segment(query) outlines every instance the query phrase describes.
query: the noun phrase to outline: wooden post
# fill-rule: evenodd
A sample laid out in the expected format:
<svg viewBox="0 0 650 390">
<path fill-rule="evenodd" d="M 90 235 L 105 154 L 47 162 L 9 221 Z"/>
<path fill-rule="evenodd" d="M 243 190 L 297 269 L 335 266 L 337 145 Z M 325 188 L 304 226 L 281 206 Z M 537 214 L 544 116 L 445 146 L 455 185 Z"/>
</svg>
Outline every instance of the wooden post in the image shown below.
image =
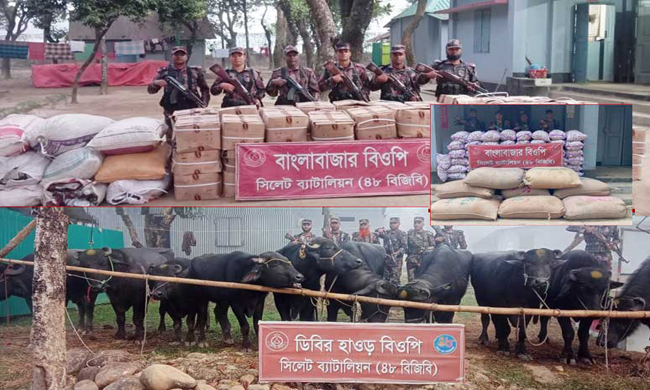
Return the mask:
<svg viewBox="0 0 650 390">
<path fill-rule="evenodd" d="M 3 258 L 7 255 L 27 237 L 32 231 L 36 225 L 36 219 L 33 219 L 30 223 L 23 228 L 20 232 L 5 245 L 5 247 L 0 250 L 0 258 Z"/>
</svg>

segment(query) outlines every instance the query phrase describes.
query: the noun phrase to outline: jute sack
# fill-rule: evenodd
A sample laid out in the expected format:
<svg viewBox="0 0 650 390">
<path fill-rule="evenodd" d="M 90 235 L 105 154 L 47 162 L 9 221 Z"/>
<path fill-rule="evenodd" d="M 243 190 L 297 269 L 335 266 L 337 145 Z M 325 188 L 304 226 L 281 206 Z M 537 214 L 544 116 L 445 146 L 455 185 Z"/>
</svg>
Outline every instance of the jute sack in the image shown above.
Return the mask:
<svg viewBox="0 0 650 390">
<path fill-rule="evenodd" d="M 581 183 L 578 173 L 569 168 L 561 167 L 537 167 L 527 171 L 523 179 L 524 184 L 532 188 L 551 189 L 561 189 L 578 187 Z"/>
<path fill-rule="evenodd" d="M 440 200 L 431 205 L 431 209 L 432 219 L 437 220 L 465 220 L 469 219 L 494 221 L 497 217 L 500 201 L 495 199 L 484 199 L 476 197 L 464 197 L 462 198 L 456 198 Z"/>
<path fill-rule="evenodd" d="M 486 199 L 493 198 L 495 191 L 487 188 L 475 187 L 466 184 L 464 180 L 456 180 L 437 186 L 435 190 L 435 195 L 440 199 L 444 199 L 464 197 L 477 197 Z"/>
<path fill-rule="evenodd" d="M 168 144 L 164 143 L 152 151 L 144 153 L 139 153 L 107 156 L 95 176 L 95 180 L 99 182 L 110 183 L 119 180 L 158 180 L 163 178 L 166 173 L 166 166 L 172 150 Z"/>
<path fill-rule="evenodd" d="M 635 216 L 650 216 L 650 180 L 645 180 L 643 181 L 635 181 L 633 184 L 633 206 L 635 210 Z"/>
<path fill-rule="evenodd" d="M 498 213 L 499 217 L 504 218 L 519 218 L 542 219 L 552 219 L 561 218 L 565 212 L 565 208 L 562 200 L 554 196 L 546 195 L 548 196 L 522 196 L 506 199 L 500 205 Z"/>
<path fill-rule="evenodd" d="M 501 190 L 501 194 L 505 198 L 512 198 L 522 196 L 547 196 L 551 195 L 550 191 L 545 189 L 534 189 L 527 186 L 521 186 L 521 187 L 505 190 Z"/>
<path fill-rule="evenodd" d="M 579 195 L 598 196 L 607 196 L 611 194 L 609 186 L 605 183 L 601 181 L 589 178 L 581 178 L 581 185 L 574 188 L 562 189 L 554 191 L 553 195 L 561 199 L 571 196 Z"/>
<path fill-rule="evenodd" d="M 524 175 L 524 171 L 519 168 L 497 168 L 483 167 L 470 171 L 465 180 L 465 183 L 477 187 L 496 189 L 510 189 L 518 187 L 522 184 L 522 179 Z"/>
<path fill-rule="evenodd" d="M 571 220 L 594 219 L 614 219 L 625 218 L 627 215 L 627 209 L 625 203 L 622 199 L 611 196 L 596 197 L 598 196 L 571 196 L 563 199 L 566 210 L 564 218 Z"/>
</svg>

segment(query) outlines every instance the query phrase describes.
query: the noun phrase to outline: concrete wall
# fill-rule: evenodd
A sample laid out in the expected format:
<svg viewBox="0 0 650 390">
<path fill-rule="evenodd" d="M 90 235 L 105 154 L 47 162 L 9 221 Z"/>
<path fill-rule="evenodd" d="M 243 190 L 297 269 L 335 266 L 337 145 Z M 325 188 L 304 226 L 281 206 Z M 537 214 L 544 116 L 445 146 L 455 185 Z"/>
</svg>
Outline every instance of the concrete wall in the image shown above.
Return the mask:
<svg viewBox="0 0 650 390">
<path fill-rule="evenodd" d="M 447 23 L 431 16 L 425 15 L 418 26 L 413 36 L 414 48 L 414 52 L 417 62 L 422 62 L 427 64 L 431 64 L 436 60 L 441 58 L 443 44 L 442 42 L 446 43 L 447 39 Z M 402 32 L 414 17 L 400 18 L 390 26 L 390 39 L 391 45 L 401 44 L 402 40 Z"/>
</svg>

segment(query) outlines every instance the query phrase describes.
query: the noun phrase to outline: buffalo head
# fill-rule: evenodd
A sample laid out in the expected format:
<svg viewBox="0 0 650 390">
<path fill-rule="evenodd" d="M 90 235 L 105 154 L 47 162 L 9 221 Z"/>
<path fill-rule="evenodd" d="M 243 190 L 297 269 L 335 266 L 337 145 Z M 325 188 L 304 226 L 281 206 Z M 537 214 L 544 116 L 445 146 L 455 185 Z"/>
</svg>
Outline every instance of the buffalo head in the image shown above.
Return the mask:
<svg viewBox="0 0 650 390">
<path fill-rule="evenodd" d="M 149 275 L 157 276 L 174 277 L 184 278 L 188 276 L 189 270 L 188 266 L 189 262 L 168 261 L 168 262 L 158 265 L 151 265 L 147 271 Z M 158 281 L 150 281 L 151 295 L 154 299 L 160 300 L 169 298 L 171 293 L 179 286 L 179 284 L 170 282 Z"/>
<path fill-rule="evenodd" d="M 300 283 L 304 280 L 304 276 L 297 271 L 286 257 L 276 252 L 266 252 L 250 259 L 254 264 L 252 268 L 242 279 L 242 283 L 252 283 L 257 282 L 262 285 L 275 288 L 300 287 Z"/>
<path fill-rule="evenodd" d="M 363 264 L 362 260 L 353 255 L 349 252 L 341 248 L 332 240 L 325 238 L 317 238 L 310 243 L 306 245 L 306 250 L 318 256 L 317 265 L 320 270 L 327 273 L 336 273 L 338 274 L 345 273 L 357 268 Z"/>
<path fill-rule="evenodd" d="M 443 303 L 447 295 L 451 290 L 451 283 L 446 283 L 436 286 L 432 286 L 430 282 L 424 279 L 417 279 L 412 282 L 399 288 L 397 292 L 397 299 L 402 300 L 425 303 Z M 429 311 L 413 308 L 404 308 L 405 321 L 409 323 L 418 322 L 426 322 Z"/>
<path fill-rule="evenodd" d="M 101 249 L 89 249 L 78 253 L 77 258 L 81 267 L 110 271 L 124 271 L 129 264 L 124 257 L 121 252 L 113 251 L 109 248 L 105 247 Z M 85 274 L 89 284 L 94 291 L 103 292 L 109 287 L 112 276 L 96 274 L 89 274 Z"/>
<path fill-rule="evenodd" d="M 608 348 L 616 348 L 619 343 L 635 331 L 640 324 L 639 319 L 619 318 L 611 318 L 608 322 L 607 334 L 605 335 L 604 329 L 601 329 L 597 342 L 599 346 L 603 346 L 607 345 Z M 650 308 L 644 298 L 638 297 L 634 297 L 625 296 L 613 300 L 614 310 L 623 311 L 642 311 L 650 309 Z"/>
<path fill-rule="evenodd" d="M 522 271 L 524 279 L 524 285 L 535 290 L 541 294 L 545 294 L 550 286 L 551 269 L 556 266 L 567 260 L 561 260 L 562 255 L 562 251 L 557 250 L 543 249 L 530 250 L 525 252 L 521 251 L 508 255 L 505 260 L 506 263 L 519 268 Z"/>
</svg>

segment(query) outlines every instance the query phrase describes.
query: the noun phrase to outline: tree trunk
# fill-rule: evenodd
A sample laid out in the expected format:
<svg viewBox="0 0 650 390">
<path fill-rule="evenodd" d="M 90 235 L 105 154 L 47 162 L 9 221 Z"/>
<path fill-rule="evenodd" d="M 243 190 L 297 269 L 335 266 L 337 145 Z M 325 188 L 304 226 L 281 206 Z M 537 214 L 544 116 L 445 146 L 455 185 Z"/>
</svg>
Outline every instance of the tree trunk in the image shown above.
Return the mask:
<svg viewBox="0 0 650 390">
<path fill-rule="evenodd" d="M 265 4 L 264 12 L 262 16 L 261 23 L 262 27 L 264 31 L 267 42 L 268 52 L 269 64 L 269 68 L 272 69 L 274 68 L 273 63 L 273 54 L 276 50 L 272 50 L 272 33 L 270 27 L 265 24 L 265 18 L 269 7 Z"/>
<path fill-rule="evenodd" d="M 34 367 L 33 371 L 32 390 L 63 390 L 66 385 L 66 362 L 65 309 L 67 229 L 69 220 L 61 207 L 43 208 L 38 210 L 34 253 L 33 300 L 33 314 L 31 334 L 31 342 Z"/>
<path fill-rule="evenodd" d="M 280 67 L 284 66 L 283 59 L 283 49 L 286 43 L 287 37 L 287 22 L 283 12 L 280 6 L 276 7 L 277 15 L 275 41 L 275 46 L 273 52 L 273 59 L 274 67 Z"/>
<path fill-rule="evenodd" d="M 2 58 L 2 74 L 4 79 L 11 79 L 11 59 L 9 58 Z"/>
<path fill-rule="evenodd" d="M 170 235 L 170 227 L 176 217 L 172 208 L 167 208 L 159 215 L 154 215 L 147 213 L 145 216 L 145 238 L 147 247 L 167 248 L 171 248 Z"/>
<path fill-rule="evenodd" d="M 314 48 L 310 33 L 309 32 L 304 20 L 298 21 L 298 26 L 299 32 L 303 42 L 303 46 L 304 52 L 306 58 L 307 66 L 311 68 L 315 68 Z"/>
<path fill-rule="evenodd" d="M 294 45 L 294 47 L 297 43 L 297 39 L 300 35 L 300 32 L 298 28 L 298 22 L 296 19 L 296 17 L 292 11 L 291 4 L 289 0 L 280 0 L 278 3 L 282 10 L 286 21 L 287 29 L 287 44 Z"/>
<path fill-rule="evenodd" d="M 94 45 L 93 50 L 89 57 L 82 65 L 78 71 L 76 75 L 74 80 L 72 92 L 71 103 L 78 104 L 77 96 L 79 84 L 79 79 L 80 81 L 82 75 L 88 67 L 94 60 L 94 58 L 101 44 L 101 41 L 112 23 L 110 23 L 106 29 L 102 30 L 95 28 L 95 41 Z"/>
<path fill-rule="evenodd" d="M 108 69 L 107 50 L 105 36 L 101 40 L 101 77 L 100 94 L 105 96 L 108 92 Z"/>
<path fill-rule="evenodd" d="M 0 258 L 4 258 L 18 245 L 32 232 L 36 225 L 36 220 L 34 219 L 27 225 L 13 238 L 5 246 L 5 247 L 0 250 Z"/>
<path fill-rule="evenodd" d="M 322 69 L 322 65 L 328 60 L 334 57 L 334 51 L 333 44 L 336 33 L 336 26 L 333 19 L 332 13 L 326 0 L 306 0 L 310 10 L 310 14 L 315 18 L 316 31 L 318 35 L 320 43 L 320 47 L 318 53 L 318 62 L 315 70 L 319 73 Z"/>
<path fill-rule="evenodd" d="M 341 8 L 343 27 L 341 36 L 341 40 L 351 43 L 352 61 L 360 62 L 363 61 L 363 45 L 366 31 L 372 18 L 374 7 L 374 0 L 341 0 Z"/>
<path fill-rule="evenodd" d="M 249 41 L 248 19 L 248 13 L 247 4 L 246 0 L 243 0 L 242 7 L 243 5 L 244 26 L 245 35 L 246 53 L 247 57 L 246 58 L 248 63 L 250 64 L 249 55 L 250 46 Z"/>
<path fill-rule="evenodd" d="M 416 62 L 414 53 L 413 48 L 413 41 L 412 37 L 419 24 L 423 18 L 426 8 L 427 0 L 418 0 L 417 6 L 416 13 L 410 23 L 406 27 L 403 32 L 402 37 L 402 43 L 405 47 L 406 56 L 407 64 L 410 66 L 414 66 Z"/>
<path fill-rule="evenodd" d="M 142 248 L 143 246 L 139 239 L 136 229 L 129 215 L 124 212 L 124 208 L 120 207 L 116 207 L 115 210 L 117 215 L 121 217 L 129 233 L 133 246 L 137 248 Z"/>
</svg>

